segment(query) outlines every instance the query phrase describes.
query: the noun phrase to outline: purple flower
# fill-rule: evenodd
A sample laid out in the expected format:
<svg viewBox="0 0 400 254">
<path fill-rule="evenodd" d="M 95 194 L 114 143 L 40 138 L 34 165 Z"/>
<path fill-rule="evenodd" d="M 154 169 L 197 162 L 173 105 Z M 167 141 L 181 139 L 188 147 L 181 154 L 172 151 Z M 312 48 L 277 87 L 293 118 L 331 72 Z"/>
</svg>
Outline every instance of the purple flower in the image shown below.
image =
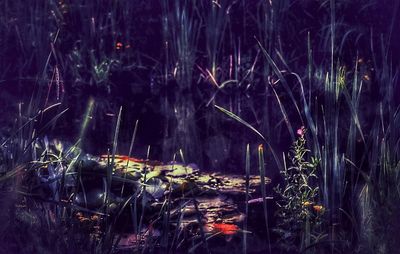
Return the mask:
<svg viewBox="0 0 400 254">
<path fill-rule="evenodd" d="M 297 134 L 301 137 L 303 137 L 305 133 L 305 128 L 306 127 L 302 126 L 297 130 Z"/>
</svg>

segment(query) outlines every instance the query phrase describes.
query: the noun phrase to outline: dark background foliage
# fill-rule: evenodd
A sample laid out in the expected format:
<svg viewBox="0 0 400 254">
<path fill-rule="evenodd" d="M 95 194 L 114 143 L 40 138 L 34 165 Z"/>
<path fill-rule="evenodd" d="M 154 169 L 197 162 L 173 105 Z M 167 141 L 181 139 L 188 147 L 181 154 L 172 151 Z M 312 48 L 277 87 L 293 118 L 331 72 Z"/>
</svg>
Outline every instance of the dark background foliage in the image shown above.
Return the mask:
<svg viewBox="0 0 400 254">
<path fill-rule="evenodd" d="M 400 103 L 399 67 L 400 51 L 400 33 L 399 0 L 353 0 L 307 1 L 285 0 L 276 1 L 246 0 L 195 1 L 189 0 L 94 0 L 90 1 L 54 0 L 2 0 L 0 4 L 0 140 L 10 137 L 22 121 L 29 121 L 38 111 L 56 103 L 61 103 L 35 120 L 34 129 L 38 131 L 45 126 L 43 136 L 55 137 L 73 144 L 79 137 L 89 99 L 93 97 L 95 105 L 83 145 L 85 152 L 96 154 L 106 153 L 111 147 L 119 109 L 123 107 L 118 147 L 118 153 L 127 154 L 132 133 L 137 119 L 139 128 L 133 156 L 144 157 L 150 145 L 150 159 L 170 161 L 180 149 L 186 162 L 196 163 L 204 170 L 214 170 L 244 174 L 245 147 L 248 142 L 254 148 L 264 141 L 248 128 L 224 114 L 213 105 L 218 105 L 237 115 L 264 135 L 269 144 L 266 148 L 267 175 L 275 182 L 281 181 L 282 153 L 288 151 L 296 136 L 296 130 L 304 125 L 309 129 L 306 145 L 312 155 L 322 160 L 318 170 L 322 200 L 327 208 L 327 220 L 333 225 L 340 224 L 356 241 L 364 239 L 360 232 L 369 212 L 374 215 L 371 226 L 378 236 L 384 229 L 377 227 L 389 216 L 390 225 L 396 225 L 394 198 L 385 195 L 399 187 L 381 179 L 397 179 L 386 168 L 396 168 L 400 152 L 398 148 L 398 107 Z M 355 204 L 362 193 L 377 202 Z M 47 125 L 51 118 L 68 108 L 55 124 Z M 375 248 L 381 240 L 373 241 L 366 237 L 365 241 Z M 387 213 L 377 211 L 383 204 L 390 204 Z M 365 182 L 372 190 L 368 195 L 362 192 Z M 339 212 L 339 208 L 346 210 L 346 216 Z M 251 157 L 256 159 L 256 148 Z"/>
<path fill-rule="evenodd" d="M 46 97 L 55 66 L 59 70 L 65 89 L 61 99 L 63 106 L 70 108 L 65 116 L 53 130 L 52 135 L 70 139 L 79 133 L 81 119 L 89 97 L 94 97 L 96 101 L 95 120 L 86 140 L 87 150 L 94 153 L 104 152 L 111 141 L 111 131 L 119 106 L 123 107 L 123 128 L 121 152 L 125 152 L 134 121 L 139 120 L 139 147 L 153 146 L 152 158 L 168 161 L 179 148 L 188 148 L 188 160 L 196 162 L 205 168 L 237 170 L 243 156 L 235 151 L 241 150 L 245 141 L 258 142 L 252 135 L 240 135 L 246 131 L 217 114 L 209 102 L 215 91 L 215 87 L 204 79 L 204 70 L 212 68 L 210 60 L 215 55 L 219 82 L 233 78 L 229 73 L 230 59 L 239 52 L 241 64 L 234 63 L 234 72 L 240 76 L 255 62 L 254 73 L 239 85 L 229 85 L 215 96 L 214 103 L 231 109 L 266 134 L 279 150 L 287 150 L 291 141 L 279 123 L 281 116 L 277 111 L 267 80 L 269 66 L 261 59 L 254 60 L 259 50 L 256 39 L 261 40 L 268 50 L 278 49 L 286 63 L 280 67 L 304 74 L 307 69 L 307 36 L 309 32 L 313 51 L 314 66 L 328 66 L 330 60 L 329 35 L 330 12 L 329 1 L 272 1 L 272 7 L 262 1 L 221 1 L 219 10 L 225 9 L 213 17 L 207 16 L 214 7 L 212 3 L 193 3 L 189 1 L 170 2 L 148 1 L 31 1 L 29 5 L 18 1 L 2 1 L 0 55 L 2 110 L 2 124 L 8 123 L 19 102 L 26 102 L 35 90 Z M 399 39 L 397 19 L 392 23 L 395 1 L 336 1 L 337 41 L 336 50 L 343 65 L 352 65 L 357 56 L 372 65 L 371 50 L 380 50 L 378 45 L 371 45 L 371 37 L 376 44 L 383 40 L 388 43 L 387 51 L 393 56 L 398 55 L 400 51 L 395 46 Z M 182 24 L 172 16 L 180 9 L 187 12 L 187 18 L 194 24 L 189 33 L 198 34 L 190 48 L 192 61 L 189 79 L 182 81 L 172 77 L 177 58 L 179 39 L 182 33 L 178 31 Z M 175 116 L 174 109 L 182 101 L 189 102 L 188 108 L 193 131 L 191 138 L 179 140 L 175 145 L 178 122 L 185 121 L 185 116 Z M 370 83 L 371 99 L 376 99 L 375 92 L 379 90 L 372 77 Z M 55 84 L 48 94 L 50 102 L 57 101 Z M 289 83 L 296 92 L 296 82 L 289 77 Z M 391 57 L 394 67 L 399 58 Z M 287 100 L 283 90 L 280 95 L 283 101 Z M 215 40 L 218 48 L 210 50 Z M 143 157 L 145 148 L 137 154 Z M 164 44 L 168 41 L 170 47 L 169 51 Z M 167 32 L 177 28 L 176 34 Z M 291 120 L 300 124 L 293 115 Z M 293 109 L 289 109 L 288 113 L 294 115 Z M 319 89 L 317 84 L 312 89 Z"/>
</svg>

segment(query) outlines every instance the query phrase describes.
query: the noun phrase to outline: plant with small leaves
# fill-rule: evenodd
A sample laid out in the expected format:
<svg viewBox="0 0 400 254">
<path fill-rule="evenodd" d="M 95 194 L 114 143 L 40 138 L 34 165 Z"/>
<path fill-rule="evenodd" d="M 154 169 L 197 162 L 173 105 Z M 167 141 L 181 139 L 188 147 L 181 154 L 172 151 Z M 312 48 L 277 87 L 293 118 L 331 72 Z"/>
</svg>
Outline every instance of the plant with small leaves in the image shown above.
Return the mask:
<svg viewBox="0 0 400 254">
<path fill-rule="evenodd" d="M 284 182 L 283 186 L 278 185 L 275 190 L 280 197 L 277 202 L 278 209 L 277 213 L 278 221 L 277 227 L 274 231 L 281 237 L 280 243 L 283 248 L 289 251 L 300 251 L 310 246 L 312 237 L 321 223 L 321 218 L 325 208 L 317 203 L 319 190 L 315 183 L 316 176 L 315 172 L 319 163 L 319 159 L 314 157 L 307 159 L 309 151 L 306 147 L 306 141 L 305 137 L 306 129 L 302 126 L 297 132 L 299 137 L 294 143 L 288 157 L 290 161 L 290 167 L 285 166 L 281 172 Z"/>
</svg>

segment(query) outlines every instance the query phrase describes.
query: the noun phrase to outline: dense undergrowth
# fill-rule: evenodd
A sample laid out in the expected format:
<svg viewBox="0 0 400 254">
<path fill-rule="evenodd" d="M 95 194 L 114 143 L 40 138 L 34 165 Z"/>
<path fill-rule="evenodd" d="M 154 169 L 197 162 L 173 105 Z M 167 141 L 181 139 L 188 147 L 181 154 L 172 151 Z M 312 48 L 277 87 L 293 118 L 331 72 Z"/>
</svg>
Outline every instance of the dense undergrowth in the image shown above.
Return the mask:
<svg viewBox="0 0 400 254">
<path fill-rule="evenodd" d="M 119 153 L 168 162 L 178 157 L 182 162 L 198 164 L 201 169 L 248 175 L 255 174 L 272 178 L 272 186 L 281 185 L 278 189 L 263 186 L 260 250 L 269 253 L 395 253 L 400 247 L 395 235 L 400 228 L 400 173 L 399 56 L 399 2 L 386 0 L 266 1 L 252 0 L 182 1 L 101 1 L 40 1 L 3 0 L 0 4 L 0 149 L 1 224 L 0 243 L 8 253 L 70 253 L 79 251 L 97 253 L 116 252 L 112 231 L 98 239 L 80 227 L 73 207 L 60 204 L 60 197 L 51 192 L 33 196 L 28 192 L 37 184 L 38 161 L 49 167 L 57 163 L 73 168 L 78 162 L 77 150 L 97 154 L 108 152 L 111 159 Z M 46 140 L 45 136 L 56 137 L 76 148 L 71 153 L 47 154 L 36 147 Z M 239 252 L 253 253 L 244 222 L 243 242 L 232 248 Z M 165 246 L 171 232 L 164 232 L 160 242 L 151 243 L 143 252 L 155 252 L 159 246 Z M 188 244 L 193 251 L 209 251 L 206 234 L 199 230 L 200 247 Z M 64 189 L 63 177 L 46 183 Z M 275 194 L 276 205 L 264 198 Z"/>
</svg>

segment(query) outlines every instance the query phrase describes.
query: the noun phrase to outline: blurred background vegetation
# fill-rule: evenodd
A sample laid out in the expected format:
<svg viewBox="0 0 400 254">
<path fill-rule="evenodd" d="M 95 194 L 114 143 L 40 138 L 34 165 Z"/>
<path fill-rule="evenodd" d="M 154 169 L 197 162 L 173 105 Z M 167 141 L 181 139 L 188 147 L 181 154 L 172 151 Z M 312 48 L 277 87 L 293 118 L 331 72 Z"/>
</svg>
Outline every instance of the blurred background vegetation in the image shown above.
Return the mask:
<svg viewBox="0 0 400 254">
<path fill-rule="evenodd" d="M 88 99 L 93 97 L 95 105 L 90 126 L 84 141 L 84 150 L 95 154 L 104 153 L 112 144 L 118 110 L 122 105 L 122 118 L 118 152 L 127 154 L 134 123 L 139 120 L 137 140 L 133 155 L 145 158 L 147 145 L 152 146 L 150 158 L 169 162 L 178 150 L 182 149 L 186 161 L 196 163 L 202 169 L 244 174 L 246 144 L 257 145 L 263 141 L 248 128 L 223 114 L 214 104 L 230 111 L 258 130 L 267 140 L 266 154 L 267 176 L 277 183 L 281 181 L 279 171 L 283 169 L 282 153 L 289 150 L 296 137 L 296 130 L 303 126 L 308 129 L 306 146 L 313 156 L 321 160 L 317 170 L 321 200 L 327 212 L 326 245 L 333 246 L 331 251 L 354 249 L 363 253 L 389 253 L 399 247 L 394 238 L 399 227 L 400 204 L 399 147 L 399 120 L 400 89 L 399 81 L 400 31 L 399 0 L 308 0 L 304 1 L 218 0 L 210 1 L 176 0 L 94 0 L 88 1 L 2 0 L 0 4 L 0 129 L 2 139 L 8 138 L 19 125 L 18 121 L 29 120 L 41 110 L 57 102 L 62 103 L 35 122 L 35 129 L 40 129 L 59 113 L 68 109 L 45 134 L 72 142 L 78 137 Z"/>
</svg>

